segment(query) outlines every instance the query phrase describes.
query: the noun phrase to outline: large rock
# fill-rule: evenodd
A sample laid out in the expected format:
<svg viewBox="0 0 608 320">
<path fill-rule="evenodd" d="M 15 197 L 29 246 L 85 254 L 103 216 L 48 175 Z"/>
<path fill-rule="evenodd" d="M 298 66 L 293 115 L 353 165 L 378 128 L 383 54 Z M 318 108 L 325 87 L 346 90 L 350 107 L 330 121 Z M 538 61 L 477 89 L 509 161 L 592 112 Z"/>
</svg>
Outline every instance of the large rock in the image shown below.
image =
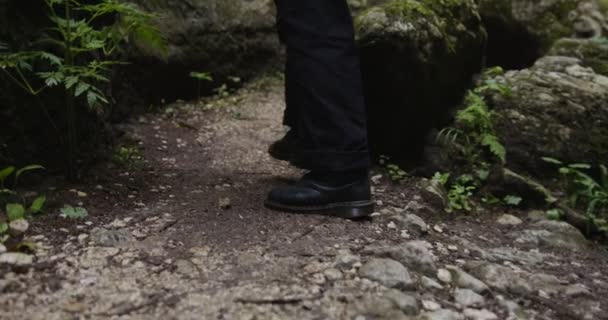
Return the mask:
<svg viewBox="0 0 608 320">
<path fill-rule="evenodd" d="M 489 35 L 488 50 L 488 64 L 493 65 L 500 65 L 507 68 L 517 68 L 528 67 L 539 57 L 545 54 L 556 40 L 565 37 L 590 38 L 608 34 L 608 20 L 606 20 L 606 7 L 605 0 L 478 0 L 479 10 Z"/>
<path fill-rule="evenodd" d="M 531 68 L 519 71 L 511 71 L 495 80 L 511 87 L 512 94 L 491 93 L 486 96 L 489 106 L 496 114 L 496 127 L 498 135 L 506 147 L 509 166 L 517 170 L 535 174 L 546 172 L 547 166 L 540 158 L 547 157 L 559 159 L 567 163 L 606 163 L 608 156 L 608 77 L 597 74 L 591 69 L 581 66 L 581 61 L 575 58 L 556 56 L 548 56 L 541 59 Z"/>
<path fill-rule="evenodd" d="M 361 51 L 363 77 L 368 106 L 370 139 L 374 153 L 388 155 L 398 162 L 416 162 L 422 153 L 426 137 L 431 128 L 438 126 L 447 120 L 450 107 L 458 104 L 473 75 L 480 70 L 486 37 L 474 0 L 431 1 L 427 0 L 395 0 L 367 10 L 356 19 L 357 36 Z"/>
<path fill-rule="evenodd" d="M 217 83 L 224 83 L 229 76 L 248 77 L 253 75 L 268 62 L 275 60 L 280 51 L 279 43 L 275 30 L 275 8 L 272 0 L 187 0 L 178 2 L 166 0 L 122 0 L 135 3 L 146 11 L 158 14 L 157 24 L 159 29 L 168 41 L 168 55 L 165 60 L 155 56 L 146 46 L 138 45 L 131 56 L 135 63 L 127 69 L 128 75 L 138 80 L 138 88 L 146 88 L 146 93 L 157 100 L 197 96 L 197 82 L 188 75 L 193 71 L 211 73 Z"/>
<path fill-rule="evenodd" d="M 565 38 L 557 41 L 551 49 L 549 55 L 565 56 L 577 58 L 581 60 L 583 66 L 592 68 L 597 73 L 608 77 L 608 41 L 606 38 L 592 39 L 583 39 Z"/>
</svg>

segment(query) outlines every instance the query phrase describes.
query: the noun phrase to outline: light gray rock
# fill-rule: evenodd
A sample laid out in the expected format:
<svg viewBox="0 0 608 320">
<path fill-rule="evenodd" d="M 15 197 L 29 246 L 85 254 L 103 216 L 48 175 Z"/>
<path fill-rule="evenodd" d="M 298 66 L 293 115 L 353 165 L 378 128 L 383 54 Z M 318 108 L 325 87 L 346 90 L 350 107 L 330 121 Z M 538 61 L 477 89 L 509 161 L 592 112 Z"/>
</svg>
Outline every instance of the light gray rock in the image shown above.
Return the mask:
<svg viewBox="0 0 608 320">
<path fill-rule="evenodd" d="M 494 313 L 486 309 L 478 310 L 476 309 L 466 308 L 463 313 L 468 320 L 498 320 L 498 316 Z"/>
<path fill-rule="evenodd" d="M 402 214 L 397 214 L 388 217 L 389 221 L 394 223 L 399 229 L 404 230 L 408 230 L 411 234 L 419 236 L 423 234 L 428 233 L 429 228 L 423 219 L 418 216 L 414 214 L 408 214 L 400 215 Z"/>
<path fill-rule="evenodd" d="M 103 228 L 96 228 L 91 231 L 90 236 L 91 241 L 100 246 L 107 247 L 123 247 L 128 246 L 131 242 L 135 241 L 135 239 L 129 230 L 125 229 L 112 230 L 108 230 Z"/>
<path fill-rule="evenodd" d="M 116 255 L 120 252 L 120 249 L 111 247 L 88 247 L 85 251 L 80 258 L 80 265 L 84 268 L 95 269 L 104 267 L 108 265 L 108 259 Z"/>
<path fill-rule="evenodd" d="M 383 296 L 388 299 L 392 301 L 401 311 L 407 315 L 417 315 L 419 312 L 419 305 L 417 299 L 414 295 L 404 293 L 400 291 L 396 290 L 391 290 L 383 295 Z"/>
<path fill-rule="evenodd" d="M 548 295 L 553 295 L 562 294 L 566 291 L 568 287 L 564 285 L 557 277 L 551 275 L 540 273 L 530 273 L 523 271 L 516 271 L 508 267 L 485 262 L 476 262 L 467 264 L 467 269 L 475 276 L 482 280 L 489 286 L 494 289 L 505 292 L 509 292 L 515 294 L 535 294 L 541 291 Z"/>
<path fill-rule="evenodd" d="M 366 319 L 389 320 L 407 320 L 411 319 L 410 317 L 405 315 L 391 299 L 378 297 L 364 297 L 351 305 L 349 308 L 349 313 L 353 315 L 349 319 Z"/>
<path fill-rule="evenodd" d="M 434 311 L 433 311 L 422 314 L 419 318 L 419 320 L 463 320 L 465 319 L 464 315 L 453 310 L 447 309 L 442 309 Z"/>
<path fill-rule="evenodd" d="M 400 245 L 388 247 L 371 247 L 364 249 L 363 253 L 377 256 L 383 258 L 389 258 L 398 261 L 411 270 L 423 273 L 431 276 L 435 276 L 436 268 L 433 258 L 428 248 L 431 245 L 426 242 L 422 241 L 409 241 Z"/>
<path fill-rule="evenodd" d="M 349 252 L 340 252 L 336 257 L 333 265 L 337 268 L 344 269 L 351 269 L 355 264 L 360 262 L 361 261 L 360 257 Z"/>
<path fill-rule="evenodd" d="M 454 301 L 458 304 L 464 308 L 469 307 L 480 307 L 485 305 L 485 298 L 477 293 L 470 289 L 456 289 L 454 292 Z"/>
<path fill-rule="evenodd" d="M 420 283 L 424 288 L 436 290 L 443 290 L 444 288 L 440 283 L 433 279 L 426 276 L 424 276 L 420 279 Z"/>
<path fill-rule="evenodd" d="M 517 217 L 509 214 L 504 214 L 497 219 L 497 223 L 501 225 L 515 226 L 523 223 L 523 221 Z"/>
<path fill-rule="evenodd" d="M 16 219 L 18 220 L 14 220 L 9 223 L 9 231 L 10 235 L 16 237 L 24 234 L 29 228 L 29 223 L 27 220 L 23 219 Z"/>
<path fill-rule="evenodd" d="M 323 271 L 323 275 L 329 280 L 331 281 L 335 281 L 343 278 L 343 273 L 339 270 L 335 268 L 329 268 Z"/>
<path fill-rule="evenodd" d="M 405 289 L 412 288 L 415 284 L 408 271 L 402 264 L 394 260 L 388 259 L 379 259 L 375 258 L 363 265 L 359 271 L 360 276 L 379 283 L 387 287 L 392 288 Z"/>
<path fill-rule="evenodd" d="M 498 137 L 509 152 L 509 165 L 520 173 L 530 173 L 539 172 L 547 166 L 541 157 L 548 157 L 559 159 L 565 163 L 601 163 L 608 158 L 608 140 L 603 137 L 608 136 L 608 126 L 599 126 L 595 124 L 608 122 L 608 77 L 596 73 L 590 68 L 584 67 L 579 59 L 560 56 L 546 56 L 536 61 L 534 65 L 527 69 L 507 72 L 504 76 L 498 76 L 494 80 L 511 88 L 511 93 L 507 96 L 497 92 L 488 92 L 484 97 L 497 115 L 495 126 Z"/>
<path fill-rule="evenodd" d="M 190 261 L 182 259 L 180 259 L 176 261 L 177 272 L 185 276 L 192 278 L 198 277 L 199 273 L 197 267 Z"/>
<path fill-rule="evenodd" d="M 0 254 L 7 252 L 7 249 L 5 245 L 4 247 L 4 245 L 0 243 Z"/>
<path fill-rule="evenodd" d="M 12 266 L 21 267 L 28 266 L 32 264 L 33 262 L 33 256 L 22 253 L 11 252 L 8 252 L 0 254 L 0 264 L 7 264 Z"/>
<path fill-rule="evenodd" d="M 442 268 L 437 271 L 437 278 L 442 282 L 446 284 L 448 284 L 452 282 L 452 275 L 449 270 L 445 269 Z"/>
<path fill-rule="evenodd" d="M 512 233 L 518 243 L 530 243 L 549 248 L 561 248 L 575 250 L 580 250 L 588 248 L 589 244 L 583 234 L 577 229 L 566 222 L 546 220 L 547 221 L 540 221 L 532 225 L 530 229 Z"/>
<path fill-rule="evenodd" d="M 488 291 L 489 287 L 482 281 L 478 279 L 461 269 L 455 266 L 447 266 L 447 269 L 451 272 L 455 283 L 459 288 L 470 289 L 477 293 L 483 293 Z"/>
</svg>

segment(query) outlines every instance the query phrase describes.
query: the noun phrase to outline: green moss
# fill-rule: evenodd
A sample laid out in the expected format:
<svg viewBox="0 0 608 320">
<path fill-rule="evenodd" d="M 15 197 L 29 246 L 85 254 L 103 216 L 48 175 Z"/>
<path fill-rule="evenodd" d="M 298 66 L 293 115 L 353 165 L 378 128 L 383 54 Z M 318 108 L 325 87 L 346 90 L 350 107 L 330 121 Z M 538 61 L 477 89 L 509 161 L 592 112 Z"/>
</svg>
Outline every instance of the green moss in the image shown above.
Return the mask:
<svg viewBox="0 0 608 320">
<path fill-rule="evenodd" d="M 598 74 L 608 76 L 608 39 L 589 39 L 585 40 L 581 39 L 560 39 L 551 50 L 549 54 L 568 56 L 577 58 L 581 60 L 584 66 L 590 67 Z"/>
<path fill-rule="evenodd" d="M 381 7 L 389 20 L 402 20 L 406 22 L 414 24 L 420 30 L 432 30 L 428 33 L 435 34 L 438 32 L 450 51 L 454 51 L 457 44 L 457 39 L 461 33 L 467 33 L 467 36 L 477 37 L 486 33 L 481 30 L 480 18 L 476 10 L 476 6 L 473 0 L 394 0 Z"/>
</svg>

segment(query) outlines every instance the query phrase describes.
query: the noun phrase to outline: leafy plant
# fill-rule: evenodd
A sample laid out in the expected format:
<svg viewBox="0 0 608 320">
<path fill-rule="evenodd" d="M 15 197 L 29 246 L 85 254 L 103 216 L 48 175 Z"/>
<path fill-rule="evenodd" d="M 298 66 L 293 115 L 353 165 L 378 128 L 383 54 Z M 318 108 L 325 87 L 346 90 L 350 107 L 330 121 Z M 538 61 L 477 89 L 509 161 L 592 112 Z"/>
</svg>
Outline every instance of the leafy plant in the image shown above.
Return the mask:
<svg viewBox="0 0 608 320">
<path fill-rule="evenodd" d="M 43 167 L 38 165 L 31 165 L 18 169 L 12 166 L 0 170 L 0 203 L 5 210 L 6 215 L 4 217 L 0 215 L 0 243 L 5 241 L 7 237 L 5 235 L 9 228 L 8 224 L 12 221 L 22 219 L 26 219 L 41 212 L 46 202 L 46 197 L 42 195 L 35 198 L 30 205 L 26 205 L 26 199 L 22 197 L 16 190 L 19 178 L 23 173 L 30 171 L 43 169 Z M 12 177 L 13 182 L 12 189 L 6 186 L 6 181 Z"/>
<path fill-rule="evenodd" d="M 466 175 L 459 176 L 449 187 L 447 191 L 448 205 L 446 210 L 449 214 L 455 211 L 462 211 L 469 212 L 473 210 L 474 205 L 471 199 L 477 187 L 473 184 L 474 180 L 472 176 L 464 174 Z M 432 179 L 447 188 L 450 181 L 450 173 L 441 173 L 437 172 Z"/>
<path fill-rule="evenodd" d="M 116 149 L 112 157 L 112 161 L 117 165 L 129 168 L 133 168 L 139 164 L 140 164 L 143 158 L 141 151 L 137 146 L 122 146 Z"/>
<path fill-rule="evenodd" d="M 61 88 L 65 94 L 65 110 L 67 122 L 66 143 L 67 176 L 72 179 L 76 177 L 76 166 L 75 162 L 78 146 L 76 121 L 76 104 L 86 104 L 91 111 L 101 112 L 103 106 L 109 103 L 109 98 L 104 94 L 102 85 L 110 81 L 108 77 L 111 67 L 124 62 L 111 58 L 131 36 L 165 53 L 165 42 L 158 31 L 151 23 L 154 15 L 142 12 L 135 5 L 115 0 L 101 0 L 95 4 L 84 4 L 74 0 L 44 0 L 52 27 L 41 31 L 43 35 L 32 49 L 16 52 L 0 53 L 0 70 L 16 84 L 31 95 L 37 95 L 48 88 Z M 110 25 L 104 21 L 113 21 Z M 35 49 L 44 46 L 43 50 Z"/>
<path fill-rule="evenodd" d="M 592 169 L 591 165 L 582 163 L 566 164 L 556 159 L 544 157 L 544 161 L 559 167 L 558 171 L 563 179 L 563 184 L 567 194 L 566 203 L 573 208 L 583 208 L 589 224 L 598 225 L 598 229 L 608 233 L 608 168 L 604 165 L 599 165 L 598 169 L 599 173 L 597 179 L 587 173 Z"/>
<path fill-rule="evenodd" d="M 389 178 L 392 182 L 401 182 L 408 176 L 407 172 L 402 169 L 397 165 L 393 163 L 390 162 L 390 158 L 389 158 L 385 156 L 381 156 L 380 159 L 380 165 L 382 165 L 386 171 L 387 174 Z"/>
<path fill-rule="evenodd" d="M 197 98 L 201 99 L 200 98 L 201 94 L 201 82 L 205 81 L 208 82 L 214 81 L 213 80 L 212 76 L 208 73 L 202 72 L 190 72 L 190 77 L 197 80 Z"/>
<path fill-rule="evenodd" d="M 87 217 L 88 216 L 88 212 L 85 208 L 79 207 L 74 207 L 67 205 L 65 207 L 61 209 L 61 213 L 60 216 L 64 218 L 73 219 L 83 219 Z"/>
<path fill-rule="evenodd" d="M 494 79 L 489 79 L 484 81 L 482 85 L 471 91 L 467 95 L 464 103 L 466 107 L 457 113 L 455 122 L 455 126 L 443 129 L 438 135 L 438 141 L 448 145 L 458 150 L 471 166 L 480 161 L 484 158 L 482 151 L 485 148 L 494 158 L 503 164 L 506 162 L 506 151 L 500 140 L 496 134 L 494 127 L 494 113 L 490 111 L 482 95 L 489 91 L 494 91 L 509 95 L 510 91 L 509 87 L 498 83 Z M 485 72 L 486 77 L 497 73 L 503 70 L 495 68 Z"/>
</svg>

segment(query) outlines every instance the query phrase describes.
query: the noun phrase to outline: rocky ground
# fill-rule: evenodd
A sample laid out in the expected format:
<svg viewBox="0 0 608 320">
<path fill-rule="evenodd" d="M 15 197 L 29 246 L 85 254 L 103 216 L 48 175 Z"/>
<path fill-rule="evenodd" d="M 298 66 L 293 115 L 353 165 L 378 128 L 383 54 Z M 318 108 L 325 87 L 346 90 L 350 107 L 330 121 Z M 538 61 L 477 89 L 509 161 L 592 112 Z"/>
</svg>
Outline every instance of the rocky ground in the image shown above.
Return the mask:
<svg viewBox="0 0 608 320">
<path fill-rule="evenodd" d="M 496 207 L 475 217 L 442 212 L 442 198 L 428 181 L 414 177 L 401 184 L 392 184 L 379 169 L 372 174 L 378 211 L 371 220 L 355 222 L 312 215 L 299 216 L 269 211 L 261 205 L 270 186 L 296 178 L 300 172 L 268 157 L 266 147 L 281 135 L 284 129 L 280 125 L 283 92 L 279 80 L 256 81 L 234 96 L 192 104 L 179 103 L 166 108 L 164 112 L 144 116 L 125 125 L 126 141 L 135 141 L 142 151 L 143 161 L 128 168 L 104 164 L 85 179 L 86 183 L 57 189 L 52 197 L 88 208 L 91 216 L 79 222 L 68 221 L 50 213 L 34 222 L 29 237 L 38 247 L 33 257 L 8 253 L 0 254 L 0 319 L 427 319 L 608 319 L 607 248 L 587 241 L 576 229 L 564 223 L 544 220 L 542 213 Z"/>
</svg>

